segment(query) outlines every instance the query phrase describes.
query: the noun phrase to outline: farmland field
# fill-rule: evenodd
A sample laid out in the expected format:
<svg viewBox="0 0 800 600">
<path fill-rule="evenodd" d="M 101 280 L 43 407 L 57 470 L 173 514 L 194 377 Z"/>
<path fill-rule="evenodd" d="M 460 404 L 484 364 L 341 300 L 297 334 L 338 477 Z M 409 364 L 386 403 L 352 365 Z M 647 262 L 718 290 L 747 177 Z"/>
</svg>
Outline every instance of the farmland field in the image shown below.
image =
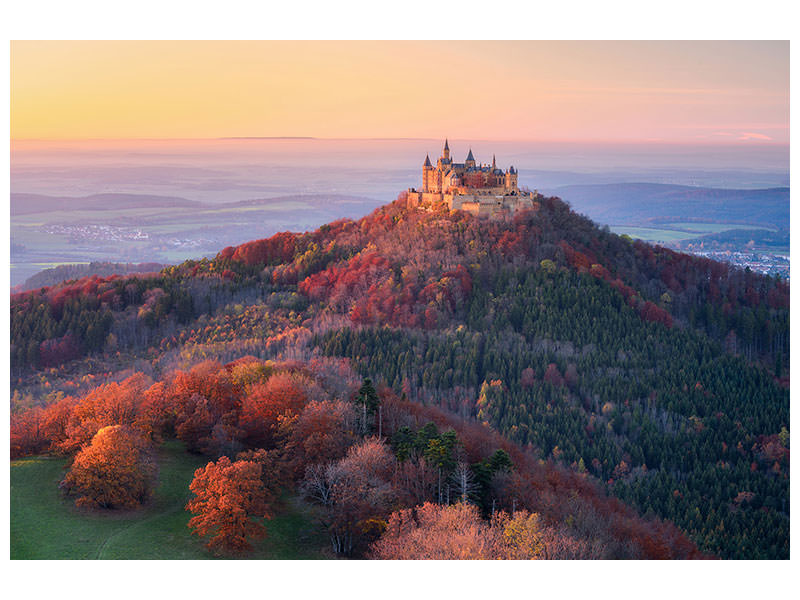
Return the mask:
<svg viewBox="0 0 800 600">
<path fill-rule="evenodd" d="M 614 233 L 621 235 L 627 235 L 633 238 L 640 239 L 649 242 L 664 243 L 668 243 L 697 237 L 697 233 L 667 229 L 626 226 L 613 226 L 609 229 Z"/>
<path fill-rule="evenodd" d="M 676 222 L 660 224 L 656 227 L 630 226 L 611 226 L 610 229 L 615 233 L 650 242 L 667 244 L 695 238 L 705 235 L 740 229 L 773 231 L 769 228 L 765 227 L 726 223 L 709 223 Z"/>
<path fill-rule="evenodd" d="M 662 224 L 661 227 L 670 229 L 672 228 L 694 232 L 703 234 L 712 233 L 718 233 L 735 229 L 760 230 L 771 231 L 774 229 L 768 227 L 749 225 L 726 223 L 708 223 L 686 222 L 675 222 Z"/>
</svg>

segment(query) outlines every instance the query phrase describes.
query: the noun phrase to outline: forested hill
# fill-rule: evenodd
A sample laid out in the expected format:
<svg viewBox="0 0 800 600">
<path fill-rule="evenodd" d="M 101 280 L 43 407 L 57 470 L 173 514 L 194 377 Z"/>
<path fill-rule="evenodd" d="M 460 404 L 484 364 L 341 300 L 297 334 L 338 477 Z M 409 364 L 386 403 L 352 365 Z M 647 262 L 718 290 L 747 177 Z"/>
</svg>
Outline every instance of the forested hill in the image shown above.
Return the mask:
<svg viewBox="0 0 800 600">
<path fill-rule="evenodd" d="M 166 265 L 155 263 L 140 263 L 136 264 L 128 263 L 92 262 L 88 264 L 67 264 L 45 269 L 28 278 L 18 287 L 20 291 L 31 290 L 47 286 L 52 286 L 67 280 L 73 280 L 94 275 L 105 277 L 115 274 L 124 275 L 131 273 L 149 273 L 161 270 Z"/>
<path fill-rule="evenodd" d="M 49 390 L 81 391 L 89 369 L 93 380 L 135 360 L 154 377 L 209 357 L 226 362 L 248 354 L 263 358 L 346 357 L 360 374 L 385 383 L 401 395 L 487 424 L 542 459 L 596 480 L 644 514 L 672 520 L 707 553 L 736 558 L 788 558 L 788 355 L 788 285 L 778 280 L 616 236 L 574 213 L 558 198 L 548 198 L 507 222 L 483 222 L 461 212 L 407 210 L 403 197 L 357 221 L 341 220 L 304 234 L 286 233 L 222 250 L 214 260 L 190 261 L 148 277 L 88 278 L 12 297 L 12 366 L 20 405 Z"/>
</svg>

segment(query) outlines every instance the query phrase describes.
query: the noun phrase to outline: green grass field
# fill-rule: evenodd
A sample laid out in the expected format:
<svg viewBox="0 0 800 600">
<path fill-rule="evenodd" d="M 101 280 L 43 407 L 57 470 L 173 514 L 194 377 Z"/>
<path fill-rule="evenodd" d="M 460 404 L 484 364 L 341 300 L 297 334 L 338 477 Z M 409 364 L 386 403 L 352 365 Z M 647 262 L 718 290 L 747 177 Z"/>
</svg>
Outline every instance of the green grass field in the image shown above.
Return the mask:
<svg viewBox="0 0 800 600">
<path fill-rule="evenodd" d="M 138 511 L 122 513 L 78 510 L 72 501 L 61 496 L 57 485 L 64 475 L 65 459 L 53 457 L 31 457 L 11 462 L 11 498 L 10 555 L 11 559 L 204 559 L 213 558 L 198 537 L 192 535 L 187 525 L 190 514 L 183 509 L 191 494 L 188 488 L 195 469 L 206 464 L 206 459 L 188 454 L 178 442 L 167 442 L 159 452 L 160 483 L 154 498 L 148 506 Z M 305 506 L 287 497 L 279 513 L 265 523 L 268 532 L 267 538 L 258 542 L 254 551 L 245 557 L 253 559 L 322 559 L 328 540 Z"/>
<path fill-rule="evenodd" d="M 647 242 L 666 243 L 697 237 L 697 233 L 665 229 L 625 226 L 613 226 L 609 229 L 614 233 L 621 235 L 627 235 L 633 238 L 643 240 Z"/>
<path fill-rule="evenodd" d="M 707 223 L 685 222 L 675 222 L 671 223 L 662 224 L 662 227 L 680 229 L 688 231 L 697 232 L 702 234 L 715 233 L 737 229 L 775 231 L 772 228 L 760 226 L 724 223 Z"/>
<path fill-rule="evenodd" d="M 661 224 L 657 227 L 612 226 L 611 231 L 620 235 L 626 234 L 633 238 L 640 239 L 647 242 L 668 243 L 696 238 L 702 235 L 727 231 L 737 229 L 757 229 L 771 231 L 771 228 L 736 224 L 716 223 L 706 223 L 676 222 Z"/>
</svg>

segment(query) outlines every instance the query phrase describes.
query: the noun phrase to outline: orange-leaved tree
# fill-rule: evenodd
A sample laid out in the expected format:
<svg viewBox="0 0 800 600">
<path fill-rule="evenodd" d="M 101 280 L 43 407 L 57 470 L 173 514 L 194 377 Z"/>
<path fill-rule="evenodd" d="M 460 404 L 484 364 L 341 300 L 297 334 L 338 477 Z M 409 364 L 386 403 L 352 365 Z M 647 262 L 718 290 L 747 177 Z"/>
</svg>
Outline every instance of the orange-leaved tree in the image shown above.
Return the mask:
<svg viewBox="0 0 800 600">
<path fill-rule="evenodd" d="M 133 425 L 136 420 L 141 400 L 151 381 L 146 375 L 138 372 L 119 383 L 113 382 L 98 386 L 90 391 L 71 407 L 65 430 L 66 439 L 58 445 L 63 452 L 71 453 L 86 445 L 101 428 L 112 425 Z"/>
<path fill-rule="evenodd" d="M 196 470 L 190 488 L 196 497 L 186 505 L 186 509 L 194 514 L 187 525 L 199 536 L 210 538 L 205 546 L 218 554 L 243 552 L 253 549 L 249 540 L 264 537 L 266 532 L 260 520 L 268 517 L 267 492 L 262 479 L 263 462 L 253 460 L 237 460 L 232 463 L 226 455 L 215 462 L 209 462 L 205 467 Z"/>
<path fill-rule="evenodd" d="M 112 425 L 101 428 L 93 437 L 91 443 L 78 453 L 70 470 L 61 484 L 63 489 L 69 494 L 77 494 L 76 505 L 81 506 L 117 509 L 130 509 L 138 507 L 149 499 L 157 477 L 157 469 L 150 443 L 137 430 L 125 425 Z"/>
</svg>

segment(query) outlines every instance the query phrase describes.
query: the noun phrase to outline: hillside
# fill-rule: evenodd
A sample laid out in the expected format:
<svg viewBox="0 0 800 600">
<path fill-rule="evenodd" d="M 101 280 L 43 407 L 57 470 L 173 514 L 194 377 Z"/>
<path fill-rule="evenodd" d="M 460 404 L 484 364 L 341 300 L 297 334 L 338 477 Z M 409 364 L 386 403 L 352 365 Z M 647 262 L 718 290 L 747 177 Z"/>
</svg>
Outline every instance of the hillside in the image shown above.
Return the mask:
<svg viewBox="0 0 800 600">
<path fill-rule="evenodd" d="M 154 263 L 143 263 L 137 264 L 125 263 L 93 262 L 88 264 L 75 264 L 63 265 L 43 270 L 25 280 L 16 291 L 23 291 L 52 286 L 68 280 L 75 280 L 95 275 L 102 277 L 107 277 L 115 274 L 124 275 L 131 273 L 147 273 L 161 270 L 165 265 Z"/>
<path fill-rule="evenodd" d="M 98 384 L 131 375 L 130 366 L 156 381 L 170 381 L 172 372 L 210 358 L 226 363 L 250 354 L 260 360 L 345 360 L 358 375 L 383 383 L 381 401 L 406 416 L 384 431 L 401 463 L 403 440 L 430 421 L 454 428 L 476 476 L 495 448 L 504 448 L 522 475 L 512 496 L 542 516 L 560 539 L 604 540 L 599 556 L 687 556 L 687 545 L 652 518 L 671 520 L 705 553 L 728 558 L 788 558 L 788 286 L 777 280 L 615 236 L 575 213 L 555 197 L 507 222 L 481 222 L 465 214 L 408 210 L 402 198 L 357 221 L 339 220 L 307 234 L 284 233 L 222 250 L 213 260 L 189 261 L 148 277 L 90 278 L 12 297 L 12 384 L 19 423 L 25 423 L 25 407 L 58 400 L 57 391 L 81 397 Z M 22 437 L 17 452 L 22 454 L 48 447 Z M 645 519 L 632 515 L 624 505 L 603 499 L 605 490 L 634 507 Z M 490 488 L 483 488 L 482 509 L 489 508 Z M 567 509 L 576 492 L 584 506 Z M 513 497 L 495 491 L 499 503 Z M 626 538 L 633 545 L 626 551 L 619 544 Z"/>
</svg>

